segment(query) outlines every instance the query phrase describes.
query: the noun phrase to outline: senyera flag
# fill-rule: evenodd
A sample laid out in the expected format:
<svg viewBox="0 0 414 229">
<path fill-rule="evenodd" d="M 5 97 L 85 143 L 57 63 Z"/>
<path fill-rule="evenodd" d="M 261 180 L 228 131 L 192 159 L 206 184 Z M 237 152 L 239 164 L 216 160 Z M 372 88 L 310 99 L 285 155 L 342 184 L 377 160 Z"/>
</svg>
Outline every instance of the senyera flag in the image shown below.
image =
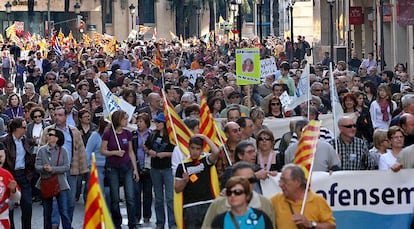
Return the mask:
<svg viewBox="0 0 414 229">
<path fill-rule="evenodd" d="M 106 204 L 104 196 L 99 184 L 98 172 L 96 166 L 96 162 L 95 155 L 93 152 L 92 157 L 92 163 L 89 181 L 89 184 L 87 198 L 85 206 L 84 227 L 82 228 L 87 229 L 94 228 L 107 229 L 111 229 L 115 228 L 110 214 Z"/>
<path fill-rule="evenodd" d="M 199 128 L 201 133 L 205 135 L 213 141 L 217 146 L 223 146 L 227 139 L 223 131 L 217 125 L 214 119 L 213 118 L 207 103 L 207 101 L 205 96 L 202 92 L 200 95 L 200 126 Z"/>
<path fill-rule="evenodd" d="M 297 164 L 301 166 L 305 173 L 306 178 L 307 180 L 311 172 L 313 162 L 317 144 L 319 139 L 320 129 L 321 125 L 321 121 L 311 120 L 307 126 L 303 130 L 298 145 L 294 160 L 294 164 Z"/>
</svg>

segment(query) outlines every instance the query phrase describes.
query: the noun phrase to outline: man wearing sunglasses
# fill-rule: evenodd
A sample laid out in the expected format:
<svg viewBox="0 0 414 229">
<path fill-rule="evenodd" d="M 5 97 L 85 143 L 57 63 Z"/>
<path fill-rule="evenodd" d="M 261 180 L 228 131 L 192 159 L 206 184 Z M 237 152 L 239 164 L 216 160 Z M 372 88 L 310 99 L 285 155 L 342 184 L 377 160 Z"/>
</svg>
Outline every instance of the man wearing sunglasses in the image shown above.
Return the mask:
<svg viewBox="0 0 414 229">
<path fill-rule="evenodd" d="M 257 182 L 253 166 L 249 162 L 240 161 L 232 165 L 231 176 L 239 176 L 248 179 L 250 183 L 252 190 L 252 197 L 249 202 L 249 207 L 255 208 L 261 210 L 268 215 L 274 225 L 275 223 L 275 216 L 274 209 L 270 201 L 265 197 L 261 195 L 254 191 L 253 184 Z M 230 209 L 230 205 L 228 202 L 226 197 L 222 196 L 217 198 L 211 203 L 206 214 L 204 218 L 203 224 L 201 228 L 211 228 L 211 224 L 213 220 L 216 216 L 225 212 Z M 223 190 L 222 193 L 226 193 Z"/>
<path fill-rule="evenodd" d="M 375 167 L 375 163 L 374 159 L 370 155 L 368 149 L 368 144 L 363 140 L 355 136 L 356 134 L 356 125 L 353 119 L 347 116 L 339 118 L 338 125 L 340 131 L 340 135 L 335 139 L 334 139 L 329 142 L 334 148 L 338 147 L 337 152 L 341 161 L 341 170 L 373 170 Z"/>
</svg>

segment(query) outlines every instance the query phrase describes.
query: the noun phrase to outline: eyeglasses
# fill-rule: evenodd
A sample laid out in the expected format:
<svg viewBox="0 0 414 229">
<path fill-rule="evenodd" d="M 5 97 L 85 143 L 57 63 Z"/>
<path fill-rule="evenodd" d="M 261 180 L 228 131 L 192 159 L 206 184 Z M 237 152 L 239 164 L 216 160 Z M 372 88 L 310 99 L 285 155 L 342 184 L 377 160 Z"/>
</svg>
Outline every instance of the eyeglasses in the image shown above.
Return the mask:
<svg viewBox="0 0 414 229">
<path fill-rule="evenodd" d="M 83 101 L 83 104 L 89 104 L 89 101 Z"/>
<path fill-rule="evenodd" d="M 51 133 L 49 133 L 48 136 L 55 136 L 56 138 L 56 135 Z"/>
<path fill-rule="evenodd" d="M 281 104 L 279 103 L 271 103 L 271 106 L 279 106 Z"/>
<path fill-rule="evenodd" d="M 233 193 L 235 196 L 239 196 L 246 193 L 245 192 L 245 191 L 241 189 L 235 189 L 233 190 L 226 190 L 226 196 L 231 196 Z"/>
<path fill-rule="evenodd" d="M 259 141 L 271 141 L 271 139 L 270 138 L 266 138 L 262 137 L 257 139 Z"/>
<path fill-rule="evenodd" d="M 47 109 L 51 110 L 55 110 L 55 108 L 54 107 L 50 107 Z"/>
<path fill-rule="evenodd" d="M 41 118 L 43 116 L 40 115 L 36 115 L 38 116 L 34 116 L 34 118 Z"/>
<path fill-rule="evenodd" d="M 342 127 L 349 128 L 349 129 L 352 128 L 356 128 L 357 127 L 356 124 L 351 124 L 349 125 L 342 125 Z"/>
<path fill-rule="evenodd" d="M 324 85 L 329 85 L 329 82 L 323 82 Z"/>
<path fill-rule="evenodd" d="M 321 89 L 314 89 L 314 91 L 320 92 L 324 90 Z"/>
<path fill-rule="evenodd" d="M 56 78 L 47 78 L 47 80 L 56 80 Z"/>
</svg>

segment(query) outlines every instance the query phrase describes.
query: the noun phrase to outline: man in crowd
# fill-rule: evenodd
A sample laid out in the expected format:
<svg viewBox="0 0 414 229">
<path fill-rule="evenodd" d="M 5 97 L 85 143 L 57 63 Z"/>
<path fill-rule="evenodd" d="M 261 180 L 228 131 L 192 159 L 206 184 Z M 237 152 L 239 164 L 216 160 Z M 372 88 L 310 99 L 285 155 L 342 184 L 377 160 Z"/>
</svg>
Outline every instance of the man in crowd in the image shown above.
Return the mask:
<svg viewBox="0 0 414 229">
<path fill-rule="evenodd" d="M 335 218 L 333 216 L 332 210 L 325 199 L 311 190 L 307 195 L 306 202 L 306 210 L 303 215 L 300 213 L 303 201 L 304 201 L 307 181 L 304 172 L 300 166 L 292 164 L 288 164 L 283 167 L 281 176 L 279 181 L 279 185 L 282 190 L 282 193 L 277 194 L 270 199 L 274 208 L 276 221 L 275 228 L 336 228 Z"/>
<path fill-rule="evenodd" d="M 241 140 L 245 140 L 254 143 L 252 144 L 256 144 L 256 138 L 255 140 L 252 136 L 254 131 L 254 126 L 253 121 L 251 118 L 247 117 L 241 117 L 235 122 L 240 125 L 241 131 Z"/>
<path fill-rule="evenodd" d="M 63 106 L 55 108 L 54 124 L 45 128 L 41 140 L 41 145 L 46 144 L 47 134 L 49 128 L 55 128 L 63 132 L 65 141 L 63 145 L 65 148 L 71 161 L 70 166 L 70 172 L 67 174 L 69 185 L 71 188 L 70 194 L 68 199 L 69 207 L 69 215 L 72 221 L 75 207 L 76 186 L 78 179 L 84 174 L 88 172 L 88 165 L 85 150 L 80 131 L 76 127 L 72 126 L 67 123 L 68 112 Z M 56 217 L 58 214 L 54 207 L 52 218 L 53 223 L 56 224 Z M 57 219 L 57 223 L 59 222 Z"/>
<path fill-rule="evenodd" d="M 338 125 L 340 132 L 339 136 L 335 139 L 334 139 L 329 142 L 335 149 L 338 145 L 337 153 L 338 152 L 341 163 L 341 170 L 369 170 L 374 169 L 375 163 L 372 157 L 370 156 L 367 143 L 363 140 L 355 136 L 356 134 L 356 125 L 352 118 L 345 116 L 339 119 Z"/>
<path fill-rule="evenodd" d="M 9 134 L 4 137 L 0 140 L 4 145 L 4 149 L 6 154 L 6 159 L 4 163 L 3 168 L 9 171 L 14 177 L 21 190 L 21 198 L 20 202 L 21 212 L 21 219 L 22 229 L 31 229 L 32 211 L 32 199 L 31 180 L 33 177 L 35 170 L 35 160 L 31 153 L 29 143 L 25 136 L 26 130 L 26 121 L 22 118 L 18 117 L 11 120 L 8 126 Z M 10 209 L 10 216 L 11 224 L 14 225 L 14 211 Z"/>
<path fill-rule="evenodd" d="M 153 119 L 158 116 L 158 114 L 162 112 L 161 103 L 161 96 L 157 93 L 153 92 L 148 95 L 148 103 L 149 105 L 139 109 L 138 113 L 143 113 L 145 112 L 149 114 L 152 120 Z"/>
<path fill-rule="evenodd" d="M 179 163 L 175 178 L 175 191 L 178 193 L 183 193 L 183 208 L 184 228 L 200 228 L 203 222 L 203 219 L 211 202 L 213 202 L 215 197 L 213 188 L 211 185 L 211 168 L 217 160 L 220 150 L 209 138 L 204 135 L 199 134 L 192 137 L 189 142 L 189 147 L 190 157 L 184 161 L 184 165 Z M 210 153 L 206 156 L 201 156 L 203 149 L 204 143 L 207 143 L 210 148 Z"/>
<path fill-rule="evenodd" d="M 237 145 L 241 140 L 241 130 L 239 125 L 235 122 L 229 121 L 224 127 L 224 132 L 227 138 L 226 144 L 222 146 L 221 150 L 216 166 L 219 178 L 220 180 L 226 168 L 235 162 L 235 160 L 234 153 Z"/>
</svg>

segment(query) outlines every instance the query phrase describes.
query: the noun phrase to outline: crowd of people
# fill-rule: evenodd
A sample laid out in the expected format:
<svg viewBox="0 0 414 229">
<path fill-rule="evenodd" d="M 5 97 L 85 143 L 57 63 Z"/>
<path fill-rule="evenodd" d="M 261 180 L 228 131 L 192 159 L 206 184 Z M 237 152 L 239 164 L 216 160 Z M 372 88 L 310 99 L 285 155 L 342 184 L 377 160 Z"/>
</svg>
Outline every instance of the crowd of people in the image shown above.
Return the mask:
<svg viewBox="0 0 414 229">
<path fill-rule="evenodd" d="M 3 147 L 5 152 L 3 168 L 13 175 L 18 187 L 12 182 L 6 184 L 11 201 L 16 201 L 15 193 L 22 194 L 18 201 L 22 212 L 22 229 L 31 228 L 32 204 L 40 200 L 44 205 L 44 228 L 71 228 L 76 200 L 87 197 L 87 186 L 82 190 L 82 180 L 87 182 L 92 153 L 96 153 L 96 163 L 101 186 L 116 228 L 121 228 L 120 191 L 123 186 L 129 228 L 134 228 L 142 222 L 149 223 L 154 213 L 157 228 L 176 228 L 174 202 L 174 191 L 182 194 L 184 228 L 336 228 L 332 211 L 323 198 L 312 192 L 304 199 L 306 179 L 301 167 L 292 164 L 303 127 L 323 114 L 332 113 L 328 64 L 331 60 L 328 54 L 323 62 L 310 65 L 310 81 L 311 101 L 300 105 L 292 110 L 285 110 L 280 97 L 285 92 L 294 97 L 307 61 L 305 56 L 311 49 L 302 36 L 294 48 L 289 40 L 284 43 L 278 39 L 269 39 L 261 45 L 254 39 L 250 40 L 206 43 L 200 40 L 190 40 L 185 44 L 172 40 L 123 42 L 112 56 L 100 45 L 69 47 L 59 56 L 51 49 L 43 53 L 34 44 L 25 58 L 15 51 L 16 44 L 4 45 L 2 52 L 2 77 L 5 81 L 4 90 L 0 98 L 0 163 Z M 314 171 L 334 172 L 340 170 L 397 170 L 414 167 L 414 159 L 411 153 L 414 141 L 414 101 L 413 86 L 404 64 L 399 64 L 393 69 L 379 72 L 373 54 L 369 53 L 367 59 L 359 59 L 354 52 L 349 62 L 338 61 L 334 66 L 335 86 L 345 114 L 337 123 L 340 133 L 335 137 L 328 128 L 322 126 L 315 159 Z M 263 82 L 257 85 L 237 85 L 235 50 L 242 47 L 259 47 L 261 58 L 275 57 L 278 71 L 274 74 L 262 76 Z M 189 157 L 185 158 L 179 148 L 170 142 L 163 106 L 162 93 L 168 98 L 179 116 L 194 134 L 189 142 Z M 112 93 L 121 97 L 136 108 L 130 123 L 136 124 L 136 129 L 128 129 L 128 114 L 121 110 L 113 112 L 110 124 L 105 120 L 102 96 L 96 78 L 102 79 Z M 219 147 L 203 134 L 200 121 L 200 94 L 206 95 L 209 109 L 214 118 L 219 118 L 227 141 Z M 304 117 L 290 123 L 290 130 L 280 139 L 275 139 L 274 132 L 264 124 L 264 119 L 281 119 L 294 116 Z M 56 198 L 41 198 L 40 179 L 58 173 L 60 192 Z M 281 173 L 279 184 L 283 192 L 270 199 L 261 196 L 263 191 L 259 181 L 275 175 Z M 210 181 L 216 177 L 211 169 L 214 164 L 216 169 L 221 189 L 220 196 L 213 189 Z M 194 79 L 185 72 L 199 69 L 203 72 Z M 307 202 L 305 214 L 299 213 L 302 200 Z M 9 213 L 10 228 L 14 228 L 12 206 Z M 209 146 L 210 152 L 202 152 L 205 145 Z M 301 52 L 297 55 L 291 51 L 299 48 Z M 154 199 L 155 212 L 150 208 Z"/>
</svg>

